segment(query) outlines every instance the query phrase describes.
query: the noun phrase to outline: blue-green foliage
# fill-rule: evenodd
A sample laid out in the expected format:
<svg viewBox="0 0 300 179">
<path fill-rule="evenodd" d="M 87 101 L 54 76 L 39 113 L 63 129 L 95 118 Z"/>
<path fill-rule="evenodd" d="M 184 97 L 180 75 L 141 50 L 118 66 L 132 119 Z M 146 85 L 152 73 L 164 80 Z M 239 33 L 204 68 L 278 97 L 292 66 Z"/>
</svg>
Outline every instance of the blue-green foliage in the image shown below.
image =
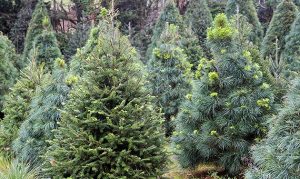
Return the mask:
<svg viewBox="0 0 300 179">
<path fill-rule="evenodd" d="M 20 161 L 29 162 L 32 166 L 36 164 L 40 164 L 41 160 L 40 156 L 44 154 L 48 146 L 47 140 L 53 139 L 53 134 L 52 130 L 57 127 L 57 123 L 60 119 L 60 110 L 62 109 L 63 105 L 67 98 L 68 91 L 69 87 L 65 84 L 66 66 L 64 60 L 58 58 L 55 62 L 55 68 L 52 75 L 52 79 L 44 86 L 41 87 L 33 98 L 30 107 L 31 109 L 26 120 L 22 124 L 20 128 L 18 138 L 14 141 L 13 146 L 16 156 Z"/>
<path fill-rule="evenodd" d="M 299 161 L 300 159 L 299 155 L 300 149 L 299 141 L 300 137 L 299 133 L 300 121 L 299 111 L 300 107 L 300 79 L 296 77 L 296 79 L 292 81 L 293 86 L 290 88 L 285 101 L 286 106 L 280 110 L 279 114 L 269 120 L 270 131 L 268 133 L 267 138 L 260 143 L 253 147 L 252 155 L 254 160 L 254 164 L 246 173 L 246 179 L 260 179 L 264 178 L 281 179 L 294 179 L 299 178 L 300 174 L 300 165 Z"/>
<path fill-rule="evenodd" d="M 235 31 L 229 24 L 225 15 L 221 14 L 216 16 L 213 27 L 208 30 L 208 38 L 213 54 L 214 60 L 202 59 L 196 74 L 197 80 L 194 81 L 192 93 L 187 95 L 185 103 L 182 106 L 176 120 L 176 129 L 173 139 L 181 166 L 185 168 L 194 167 L 201 163 L 211 163 L 225 168 L 226 172 L 232 175 L 237 175 L 244 166 L 243 159 L 249 157 L 249 149 L 256 139 L 260 137 L 264 134 L 265 130 L 263 123 L 266 116 L 272 109 L 273 97 L 270 89 L 270 85 L 263 80 L 263 75 L 258 64 L 253 61 L 251 55 L 248 51 L 243 51 L 236 47 L 234 39 Z"/>
</svg>

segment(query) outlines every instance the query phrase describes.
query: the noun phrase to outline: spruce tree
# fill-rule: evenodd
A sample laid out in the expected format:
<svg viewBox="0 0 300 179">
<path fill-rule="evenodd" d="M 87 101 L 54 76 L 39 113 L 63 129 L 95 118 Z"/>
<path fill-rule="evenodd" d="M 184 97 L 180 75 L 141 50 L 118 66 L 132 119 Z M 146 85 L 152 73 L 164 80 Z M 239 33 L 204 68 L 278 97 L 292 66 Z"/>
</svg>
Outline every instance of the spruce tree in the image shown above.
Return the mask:
<svg viewBox="0 0 300 179">
<path fill-rule="evenodd" d="M 45 28 L 43 24 L 43 20 L 45 19 L 49 19 L 49 18 L 46 6 L 43 1 L 44 0 L 39 0 L 39 1 L 35 7 L 35 9 L 32 15 L 32 18 L 29 24 L 29 26 L 27 30 L 26 36 L 24 44 L 24 48 L 22 56 L 22 60 L 21 60 L 25 67 L 28 61 L 30 50 L 33 49 L 33 43 L 36 37 L 42 33 Z M 51 27 L 50 23 L 47 23 L 48 27 L 45 29 L 51 28 L 50 25 Z"/>
<path fill-rule="evenodd" d="M 63 112 L 61 121 L 58 129 L 54 131 L 55 139 L 50 142 L 51 144 L 45 157 L 50 162 L 47 162 L 45 172 L 54 178 L 141 178 L 160 175 L 166 163 L 166 155 L 163 148 L 163 134 L 160 127 L 162 120 L 161 115 L 156 112 L 156 107 L 151 104 L 152 98 L 145 87 L 145 75 L 142 69 L 141 63 L 137 58 L 137 54 L 135 50 L 131 45 L 127 37 L 120 34 L 119 31 L 110 24 L 107 24 L 107 30 L 99 33 L 98 43 L 95 49 L 86 60 L 89 62 L 84 65 L 85 71 L 80 81 L 73 89 L 70 93 L 70 97 Z"/>
<path fill-rule="evenodd" d="M 250 36 L 250 40 L 257 45 L 260 45 L 261 41 L 261 38 L 263 38 L 263 32 L 261 24 L 259 21 L 255 6 L 254 1 L 252 0 L 230 0 L 228 1 L 227 2 L 226 13 L 228 17 L 231 17 L 239 13 L 246 17 L 249 23 L 253 26 L 253 30 Z"/>
<path fill-rule="evenodd" d="M 43 163 L 40 156 L 46 153 L 46 150 L 48 146 L 47 140 L 53 139 L 53 134 L 52 130 L 57 127 L 57 123 L 60 119 L 60 110 L 62 109 L 63 105 L 66 100 L 69 89 L 65 82 L 66 69 L 66 65 L 63 59 L 55 59 L 55 67 L 51 78 L 48 83 L 40 88 L 32 99 L 29 112 L 25 120 L 22 124 L 20 128 L 18 136 L 13 143 L 13 149 L 16 154 L 17 159 L 21 161 L 28 162 L 32 166 Z"/>
<path fill-rule="evenodd" d="M 185 16 L 185 22 L 187 26 L 191 26 L 193 31 L 195 32 L 198 37 L 201 46 L 204 50 L 206 54 L 206 56 L 208 55 L 209 57 L 209 49 L 206 44 L 206 37 L 207 33 L 206 32 L 207 30 L 212 24 L 213 19 L 210 11 L 207 4 L 206 0 L 191 0 L 187 6 L 187 10 Z"/>
<path fill-rule="evenodd" d="M 212 50 L 214 60 L 202 59 L 196 74 L 198 80 L 194 81 L 192 93 L 187 95 L 176 120 L 176 130 L 173 138 L 177 151 L 178 159 L 182 167 L 186 168 L 195 167 L 199 164 L 210 163 L 223 167 L 228 174 L 233 175 L 237 175 L 241 170 L 244 165 L 242 160 L 249 157 L 249 148 L 256 138 L 263 134 L 263 122 L 265 122 L 265 118 L 272 108 L 273 99 L 269 84 L 265 83 L 259 64 L 253 62 L 251 54 L 247 51 L 239 50 L 234 40 L 235 30 L 229 24 L 225 14 L 220 14 L 216 16 L 213 27 L 208 29 L 208 40 Z"/>
<path fill-rule="evenodd" d="M 166 4 L 157 21 L 153 30 L 153 34 L 151 40 L 151 42 L 148 47 L 146 54 L 146 59 L 147 61 L 151 58 L 152 54 L 154 48 L 157 47 L 157 43 L 162 33 L 165 29 L 166 23 L 175 25 L 182 26 L 182 18 L 177 7 L 176 6 L 174 2 L 174 0 L 167 0 Z"/>
<path fill-rule="evenodd" d="M 14 61 L 15 63 L 17 61 L 17 57 L 13 46 L 9 40 L 6 36 L 2 35 L 2 32 L 0 32 L 0 119 L 2 119 L 3 115 L 2 111 L 3 109 L 4 95 L 8 93 L 9 92 L 9 88 L 14 84 L 16 76 L 17 76 L 17 70 L 14 65 Z"/>
<path fill-rule="evenodd" d="M 5 96 L 5 99 L 3 112 L 5 115 L 4 119 L 0 123 L 0 149 L 5 156 L 14 157 L 11 144 L 13 140 L 17 139 L 18 132 L 21 125 L 25 120 L 28 116 L 30 110 L 30 106 L 31 100 L 35 93 L 36 89 L 43 85 L 43 82 L 48 81 L 49 75 L 45 74 L 44 70 L 42 66 L 38 66 L 35 61 L 35 57 L 31 57 L 30 64 L 22 71 L 20 76 L 16 84 L 12 88 L 7 96 Z"/>
<path fill-rule="evenodd" d="M 284 66 L 283 70 L 283 74 L 282 74 L 285 78 L 290 79 L 297 77 L 300 69 L 300 14 L 298 14 L 297 18 L 293 24 L 290 32 L 287 36 L 285 40 L 286 41 L 284 49 L 282 53 L 281 59 L 283 60 Z"/>
<path fill-rule="evenodd" d="M 259 179 L 263 178 L 282 179 L 284 178 L 289 179 L 294 179 L 299 178 L 300 174 L 299 151 L 300 153 L 299 145 L 300 145 L 299 141 L 300 137 L 299 133 L 300 121 L 299 115 L 300 99 L 300 79 L 298 78 L 292 81 L 293 86 L 290 88 L 288 93 L 286 97 L 285 105 L 276 116 L 270 120 L 270 129 L 268 133 L 267 138 L 262 140 L 261 142 L 253 147 L 252 155 L 254 160 L 254 164 L 246 173 L 246 178 L 251 179 Z"/>
<path fill-rule="evenodd" d="M 149 75 L 150 87 L 152 90 L 152 94 L 156 97 L 155 104 L 162 108 L 164 115 L 165 119 L 166 135 L 169 136 L 171 135 L 173 128 L 171 122 L 172 119 L 176 117 L 180 105 L 185 96 L 188 92 L 190 87 L 189 81 L 190 77 L 191 64 L 187 61 L 187 57 L 182 48 L 178 44 L 181 38 L 178 31 L 178 27 L 172 24 L 167 26 L 157 43 L 157 47 L 153 50 L 153 54 L 150 60 L 148 65 L 149 69 Z"/>
<path fill-rule="evenodd" d="M 265 36 L 262 43 L 262 48 L 261 52 L 262 54 L 262 58 L 269 58 L 273 60 L 277 59 L 276 58 L 276 53 L 280 57 L 285 45 L 285 39 L 286 35 L 290 32 L 291 27 L 296 17 L 298 11 L 297 8 L 291 0 L 283 0 L 278 6 L 273 16 Z"/>
</svg>

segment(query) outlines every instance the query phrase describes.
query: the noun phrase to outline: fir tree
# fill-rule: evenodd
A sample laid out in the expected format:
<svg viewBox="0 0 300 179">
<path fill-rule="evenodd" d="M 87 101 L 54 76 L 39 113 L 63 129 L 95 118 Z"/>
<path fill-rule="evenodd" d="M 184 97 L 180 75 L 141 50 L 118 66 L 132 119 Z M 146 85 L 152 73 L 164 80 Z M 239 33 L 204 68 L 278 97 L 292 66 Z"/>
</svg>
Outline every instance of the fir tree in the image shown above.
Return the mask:
<svg viewBox="0 0 300 179">
<path fill-rule="evenodd" d="M 166 133 L 167 136 L 170 136 L 173 129 L 171 122 L 172 118 L 175 118 L 178 112 L 178 108 L 185 96 L 188 92 L 190 87 L 189 82 L 189 77 L 191 68 L 191 64 L 187 61 L 187 57 L 182 48 L 178 44 L 181 38 L 178 32 L 178 27 L 172 24 L 167 26 L 162 35 L 160 39 L 157 43 L 157 47 L 153 50 L 153 55 L 148 64 L 149 70 L 149 75 L 150 87 L 152 90 L 152 94 L 157 97 L 155 103 L 163 109 L 165 119 Z"/>
<path fill-rule="evenodd" d="M 289 179 L 294 179 L 299 178 L 300 174 L 299 151 L 299 141 L 300 137 L 299 134 L 300 120 L 299 116 L 300 98 L 300 79 L 298 78 L 292 81 L 293 86 L 289 89 L 285 103 L 286 106 L 280 110 L 279 114 L 272 118 L 270 122 L 270 130 L 268 133 L 267 138 L 262 140 L 262 142 L 253 147 L 253 151 L 252 153 L 254 161 L 254 165 L 246 173 L 246 178 L 251 179 L 259 179 L 263 178 L 282 179 L 284 178 Z"/>
<path fill-rule="evenodd" d="M 185 22 L 187 26 L 191 26 L 193 31 L 195 32 L 198 37 L 201 46 L 204 50 L 206 52 L 206 56 L 209 56 L 209 49 L 206 44 L 206 37 L 207 33 L 206 32 L 208 28 L 212 25 L 212 20 L 213 22 L 212 16 L 207 4 L 206 0 L 193 0 L 189 2 L 185 16 Z"/>
<path fill-rule="evenodd" d="M 44 0 L 39 0 L 32 15 L 32 18 L 29 24 L 28 30 L 27 31 L 25 40 L 24 44 L 24 48 L 22 56 L 22 60 L 21 60 L 24 65 L 28 62 L 29 54 L 31 49 L 33 49 L 33 43 L 36 37 L 42 33 L 45 28 L 43 24 L 43 20 L 45 19 L 49 19 L 47 9 L 43 1 Z M 50 25 L 51 27 L 50 23 L 48 23 L 46 29 L 51 28 Z"/>
<path fill-rule="evenodd" d="M 62 109 L 63 105 L 66 100 L 68 92 L 68 87 L 65 83 L 66 66 L 64 60 L 58 58 L 55 62 L 55 68 L 53 72 L 51 80 L 44 86 L 38 89 L 37 93 L 32 99 L 29 113 L 25 120 L 22 124 L 20 128 L 18 137 L 13 143 L 13 149 L 15 152 L 17 157 L 20 161 L 29 162 L 31 166 L 42 163 L 41 160 L 40 155 L 44 155 L 49 144 L 45 141 L 52 139 L 53 135 L 52 130 L 55 129 L 60 118 L 60 109 Z"/>
<path fill-rule="evenodd" d="M 16 62 L 18 58 L 17 57 L 13 46 L 7 37 L 5 36 L 0 32 L 0 119 L 4 118 L 2 113 L 3 107 L 4 95 L 8 93 L 10 87 L 14 84 L 16 76 L 17 76 L 17 70 L 14 65 L 14 62 Z"/>
<path fill-rule="evenodd" d="M 281 59 L 283 60 L 284 65 L 283 72 L 283 76 L 288 79 L 291 79 L 296 77 L 297 76 L 300 69 L 300 15 L 299 13 L 295 21 L 292 26 L 290 33 L 287 36 L 285 40 L 286 41 L 284 49 L 282 53 Z"/>
<path fill-rule="evenodd" d="M 123 36 L 113 27 L 109 23 L 107 30 L 103 31 L 99 34 L 98 42 L 95 50 L 89 55 L 88 62 L 84 67 L 86 69 L 81 80 L 73 89 L 70 94 L 70 98 L 65 108 L 59 127 L 54 133 L 56 138 L 51 141 L 51 146 L 48 150 L 46 157 L 49 161 L 45 171 L 54 178 L 72 177 L 73 178 L 145 178 L 160 175 L 166 163 L 166 155 L 163 148 L 163 133 L 160 132 L 161 115 L 155 111 L 156 108 L 151 104 L 151 98 L 145 86 L 145 75 L 142 69 L 141 63 L 137 58 L 137 54 L 134 48 L 132 48 L 127 37 Z"/>
<path fill-rule="evenodd" d="M 261 52 L 262 54 L 262 58 L 271 58 L 272 60 L 276 60 L 276 55 L 277 53 L 279 57 L 280 56 L 284 48 L 285 44 L 285 39 L 286 35 L 290 32 L 291 27 L 296 17 L 297 13 L 297 8 L 291 0 L 283 0 L 278 6 L 273 16 L 265 36 L 262 43 L 262 48 Z"/>
<path fill-rule="evenodd" d="M 175 25 L 182 26 L 182 19 L 178 9 L 175 4 L 173 0 L 167 0 L 165 7 L 161 13 L 159 18 L 157 21 L 153 30 L 153 34 L 151 39 L 151 43 L 148 47 L 146 54 L 146 59 L 147 61 L 151 58 L 152 54 L 154 48 L 157 47 L 157 43 L 162 33 L 165 29 L 166 23 Z"/>
<path fill-rule="evenodd" d="M 18 134 L 19 129 L 21 125 L 25 120 L 28 116 L 30 110 L 30 106 L 31 100 L 35 93 L 36 89 L 43 85 L 43 82 L 48 81 L 49 75 L 45 74 L 42 66 L 37 66 L 35 61 L 35 57 L 32 56 L 30 64 L 22 71 L 18 81 L 12 88 L 8 95 L 5 97 L 4 108 L 3 112 L 5 115 L 4 119 L 0 123 L 0 149 L 5 156 L 13 157 L 12 146 L 11 148 L 12 141 L 16 139 Z"/>
<path fill-rule="evenodd" d="M 254 1 L 252 0 L 230 0 L 227 2 L 226 13 L 228 17 L 231 17 L 235 15 L 235 14 L 239 13 L 246 17 L 249 23 L 253 26 L 253 30 L 251 34 L 250 35 L 250 40 L 257 45 L 258 45 L 261 43 L 261 39 L 263 36 L 263 32 L 261 24 L 259 21 L 255 6 Z"/>
<path fill-rule="evenodd" d="M 174 143 L 177 149 L 179 162 L 183 168 L 194 167 L 201 163 L 212 163 L 218 166 L 224 167 L 227 173 L 231 175 L 237 175 L 243 167 L 243 159 L 248 157 L 249 148 L 256 138 L 262 135 L 264 129 L 262 124 L 265 120 L 266 115 L 271 111 L 273 99 L 270 89 L 270 85 L 264 82 L 262 73 L 258 64 L 253 62 L 251 54 L 247 51 L 241 51 L 233 41 L 236 29 L 231 28 L 224 13 L 216 16 L 213 27 L 208 29 L 208 38 L 213 54 L 214 60 L 202 59 L 196 74 L 197 80 L 193 84 L 193 89 L 192 93 L 186 96 L 186 101 L 182 106 L 176 120 L 176 130 L 174 134 Z"/>
</svg>

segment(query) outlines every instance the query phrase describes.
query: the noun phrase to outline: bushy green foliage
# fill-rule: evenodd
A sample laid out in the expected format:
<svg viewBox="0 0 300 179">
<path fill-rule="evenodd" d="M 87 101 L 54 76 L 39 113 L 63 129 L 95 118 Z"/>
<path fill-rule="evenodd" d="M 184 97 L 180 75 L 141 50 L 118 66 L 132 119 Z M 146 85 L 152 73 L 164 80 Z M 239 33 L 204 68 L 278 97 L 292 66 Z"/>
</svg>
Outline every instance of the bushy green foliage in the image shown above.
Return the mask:
<svg viewBox="0 0 300 179">
<path fill-rule="evenodd" d="M 17 139 L 13 143 L 13 149 L 16 154 L 17 159 L 21 161 L 28 162 L 32 166 L 42 163 L 40 156 L 46 153 L 46 150 L 48 146 L 47 140 L 53 139 L 53 134 L 52 130 L 57 127 L 57 123 L 60 119 L 60 110 L 62 109 L 63 105 L 66 100 L 69 89 L 65 82 L 66 69 L 66 65 L 63 59 L 55 59 L 55 67 L 51 78 L 45 86 L 42 86 L 37 92 L 33 98 L 30 106 L 30 110 L 27 117 L 20 127 L 19 133 Z"/>
<path fill-rule="evenodd" d="M 134 48 L 132 48 L 127 37 L 122 35 L 110 24 L 106 24 L 106 30 L 100 33 L 95 50 L 90 54 L 84 67 L 85 71 L 81 79 L 70 93 L 70 98 L 65 107 L 58 129 L 54 131 L 55 139 L 50 142 L 51 146 L 48 150 L 45 158 L 50 161 L 46 163 L 46 172 L 54 178 L 66 178 L 68 177 L 77 178 L 145 178 L 153 176 L 159 176 L 166 164 L 166 156 L 163 145 L 163 136 L 160 125 L 162 121 L 161 115 L 156 112 L 156 107 L 151 105 L 152 98 L 145 87 L 145 76 L 141 63 L 137 58 L 137 54 Z"/>
<path fill-rule="evenodd" d="M 5 115 L 4 119 L 0 123 L 0 150 L 5 156 L 10 157 L 14 157 L 11 145 L 13 140 L 17 139 L 18 132 L 21 125 L 27 118 L 30 110 L 30 106 L 31 100 L 35 93 L 36 89 L 42 86 L 43 82 L 48 81 L 49 76 L 45 74 L 42 66 L 36 66 L 35 58 L 31 58 L 30 64 L 22 71 L 20 76 L 17 82 L 12 88 L 7 96 L 5 96 L 4 108 L 3 112 Z"/>
<path fill-rule="evenodd" d="M 46 6 L 42 0 L 40 0 L 37 4 L 34 11 L 32 15 L 32 18 L 29 24 L 28 30 L 27 31 L 25 40 L 24 44 L 24 48 L 22 56 L 22 60 L 21 60 L 25 67 L 26 63 L 27 64 L 31 48 L 32 49 L 33 49 L 34 41 L 36 37 L 42 33 L 44 29 L 51 29 L 51 26 Z M 45 23 L 43 25 L 43 20 L 45 19 L 48 19 L 49 24 Z"/>
<path fill-rule="evenodd" d="M 153 34 L 151 39 L 151 43 L 148 47 L 146 54 L 146 59 L 148 62 L 151 57 L 154 48 L 157 47 L 157 43 L 162 33 L 165 29 L 166 24 L 173 24 L 178 26 L 181 27 L 183 22 L 182 19 L 181 14 L 180 16 L 179 11 L 175 4 L 173 0 L 167 0 L 166 4 L 157 21 L 153 30 Z"/>
<path fill-rule="evenodd" d="M 275 9 L 280 3 L 281 2 L 284 0 L 267 0 L 266 3 L 268 5 Z M 290 0 L 293 1 L 295 5 L 300 6 L 300 0 Z"/>
<path fill-rule="evenodd" d="M 282 53 L 281 60 L 283 60 L 284 65 L 283 72 L 283 76 L 286 78 L 291 79 L 297 77 L 300 69 L 300 15 L 298 14 L 297 18 L 293 24 L 290 32 L 287 36 L 285 40 L 286 41 L 284 49 Z"/>
<path fill-rule="evenodd" d="M 212 24 L 213 19 L 210 11 L 207 4 L 206 0 L 191 0 L 187 6 L 187 10 L 185 16 L 185 22 L 187 26 L 191 26 L 193 31 L 195 32 L 198 37 L 200 44 L 205 51 L 207 57 L 208 54 L 209 56 L 209 48 L 207 48 L 206 44 L 206 40 L 207 30 Z"/>
<path fill-rule="evenodd" d="M 188 61 L 183 49 L 178 44 L 181 38 L 178 32 L 178 27 L 172 24 L 167 26 L 161 36 L 159 41 L 157 43 L 157 47 L 153 50 L 153 54 L 150 60 L 148 65 L 149 69 L 149 75 L 150 87 L 152 90 L 152 94 L 156 97 L 155 104 L 162 108 L 165 117 L 166 135 L 169 136 L 171 135 L 173 128 L 171 122 L 172 119 L 176 117 L 179 107 L 185 96 L 188 92 L 190 87 L 189 82 L 189 77 L 191 69 L 191 65 Z"/>
<path fill-rule="evenodd" d="M 1 113 L 3 109 L 4 95 L 8 93 L 10 87 L 14 84 L 16 76 L 17 76 L 17 70 L 14 65 L 18 58 L 16 54 L 13 46 L 7 37 L 5 36 L 0 32 L 0 119 L 3 117 Z"/>
<path fill-rule="evenodd" d="M 300 125 L 299 110 L 300 105 L 299 101 L 300 97 L 300 82 L 299 77 L 292 82 L 293 85 L 290 89 L 286 97 L 285 107 L 280 110 L 279 114 L 270 120 L 270 130 L 268 133 L 267 138 L 260 143 L 253 147 L 253 153 L 254 165 L 246 173 L 246 178 L 251 179 L 272 178 L 276 179 L 291 178 L 298 178 L 300 175 L 299 150 L 299 129 Z"/>
<path fill-rule="evenodd" d="M 259 65 L 252 60 L 251 54 L 245 56 L 245 51 L 240 50 L 234 40 L 235 31 L 228 22 L 224 13 L 216 16 L 213 27 L 208 30 L 208 37 L 209 43 L 212 49 L 214 60 L 202 59 L 196 74 L 198 80 L 194 81 L 192 93 L 187 95 L 176 120 L 176 130 L 174 133 L 174 145 L 177 150 L 178 159 L 182 167 L 186 168 L 191 167 L 195 167 L 201 163 L 212 163 L 218 166 L 224 167 L 225 171 L 231 175 L 236 175 L 241 171 L 244 166 L 243 160 L 249 158 L 249 148 L 253 142 L 264 134 L 265 130 L 263 125 L 266 115 L 272 110 L 273 97 L 270 89 L 270 85 L 265 82 Z"/>
<path fill-rule="evenodd" d="M 290 32 L 291 27 L 296 17 L 298 11 L 297 8 L 291 0 L 283 0 L 278 6 L 273 16 L 265 36 L 262 43 L 262 47 L 261 51 L 262 55 L 262 58 L 270 58 L 273 60 L 277 59 L 276 58 L 276 53 L 280 56 L 284 48 L 285 44 L 285 39 L 286 35 Z"/>
<path fill-rule="evenodd" d="M 253 27 L 253 29 L 249 37 L 250 37 L 250 40 L 257 45 L 260 45 L 261 41 L 261 40 L 263 37 L 263 32 L 261 24 L 259 21 L 255 6 L 254 1 L 252 0 L 230 0 L 227 2 L 226 13 L 228 17 L 231 17 L 237 14 L 237 13 L 241 14 L 246 17 L 248 21 Z"/>
</svg>

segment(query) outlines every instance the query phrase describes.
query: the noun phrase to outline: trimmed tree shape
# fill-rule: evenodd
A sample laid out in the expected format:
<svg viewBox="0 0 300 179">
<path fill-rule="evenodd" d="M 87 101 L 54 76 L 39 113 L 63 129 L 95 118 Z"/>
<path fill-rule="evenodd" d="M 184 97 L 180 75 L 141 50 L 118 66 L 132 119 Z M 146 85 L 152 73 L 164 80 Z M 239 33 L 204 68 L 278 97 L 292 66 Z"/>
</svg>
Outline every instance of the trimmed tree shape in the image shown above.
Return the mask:
<svg viewBox="0 0 300 179">
<path fill-rule="evenodd" d="M 9 94 L 5 98 L 4 108 L 3 112 L 5 115 L 4 119 L 0 123 L 0 148 L 1 152 L 8 156 L 12 158 L 13 154 L 11 145 L 13 140 L 17 139 L 19 129 L 21 125 L 27 118 L 30 110 L 30 106 L 31 100 L 35 93 L 36 89 L 42 86 L 43 82 L 48 81 L 49 75 L 45 74 L 42 66 L 37 66 L 35 61 L 35 57 L 31 57 L 31 61 L 29 65 L 25 68 L 16 84 L 12 88 Z"/>
<path fill-rule="evenodd" d="M 4 118 L 2 113 L 1 113 L 3 109 L 4 95 L 8 93 L 10 87 L 14 85 L 15 79 L 17 75 L 17 70 L 14 65 L 14 61 L 17 61 L 17 57 L 14 50 L 13 46 L 7 37 L 5 36 L 0 32 L 0 119 Z"/>
<path fill-rule="evenodd" d="M 284 48 L 285 44 L 285 39 L 286 35 L 290 32 L 291 27 L 296 17 L 298 11 L 297 8 L 291 0 L 283 0 L 278 6 L 273 16 L 268 29 L 262 43 L 262 51 L 261 49 L 262 57 L 263 59 L 268 58 L 274 60 L 276 59 L 276 54 L 278 54 L 277 56 L 280 56 Z"/>
<path fill-rule="evenodd" d="M 254 160 L 254 164 L 246 173 L 246 178 L 251 179 L 272 178 L 276 179 L 291 178 L 299 178 L 300 174 L 299 151 L 300 151 L 299 146 L 300 145 L 299 141 L 300 137 L 299 133 L 300 121 L 300 113 L 299 109 L 300 105 L 300 79 L 298 78 L 291 82 L 293 85 L 290 89 L 287 95 L 286 102 L 285 101 L 286 106 L 272 119 L 272 123 L 270 123 L 270 130 L 268 133 L 267 138 L 260 143 L 253 147 L 252 155 Z"/>
<path fill-rule="evenodd" d="M 193 31 L 195 32 L 198 37 L 201 46 L 204 50 L 206 52 L 206 56 L 209 56 L 209 49 L 206 44 L 206 40 L 207 30 L 212 24 L 213 19 L 210 11 L 207 4 L 206 0 L 194 0 L 190 1 L 187 7 L 187 11 L 185 15 L 185 19 L 186 23 L 187 26 L 191 26 Z"/>
<path fill-rule="evenodd" d="M 183 49 L 182 50 L 178 44 L 181 37 L 178 33 L 178 27 L 172 24 L 167 26 L 160 39 L 157 43 L 158 47 L 153 50 L 153 55 L 148 64 L 149 70 L 149 75 L 150 87 L 152 90 L 152 94 L 157 97 L 155 102 L 158 106 L 162 108 L 164 115 L 165 119 L 166 135 L 170 136 L 173 130 L 171 120 L 176 117 L 179 107 L 185 96 L 189 92 L 190 86 L 189 81 L 189 77 L 191 68 L 191 64 L 187 61 L 187 57 Z"/>
<path fill-rule="evenodd" d="M 284 50 L 283 50 L 281 58 L 283 61 L 284 65 L 283 72 L 283 76 L 288 79 L 292 79 L 298 76 L 298 75 L 300 68 L 300 15 L 299 13 L 295 21 L 292 26 L 292 28 L 285 40 L 286 41 Z"/>
<path fill-rule="evenodd" d="M 255 6 L 254 1 L 252 0 L 230 0 L 227 2 L 226 13 L 229 18 L 237 14 L 241 14 L 246 17 L 248 22 L 253 26 L 253 30 L 250 35 L 250 41 L 251 41 L 257 45 L 260 45 L 261 41 L 261 38 L 263 38 L 263 32 L 261 24 L 259 21 Z"/>
<path fill-rule="evenodd" d="M 32 166 L 42 163 L 40 156 L 46 153 L 46 150 L 48 146 L 47 140 L 53 139 L 53 134 L 52 130 L 57 127 L 57 123 L 60 119 L 60 110 L 62 109 L 63 105 L 66 100 L 69 89 L 65 82 L 66 67 L 64 60 L 58 58 L 55 62 L 55 68 L 51 79 L 49 83 L 37 90 L 37 94 L 33 98 L 28 116 L 22 124 L 20 128 L 18 137 L 13 143 L 13 150 L 15 151 L 17 159 L 22 161 L 27 162 Z"/>
<path fill-rule="evenodd" d="M 43 1 L 44 0 L 39 0 L 38 4 L 36 6 L 34 11 L 32 15 L 32 18 L 29 25 L 26 36 L 24 44 L 24 48 L 22 56 L 22 63 L 26 64 L 28 61 L 30 50 L 33 49 L 34 42 L 36 37 L 41 34 L 45 28 L 45 24 L 43 24 L 43 20 L 45 19 L 49 19 L 47 9 Z M 48 29 L 52 28 L 50 24 L 51 23 L 46 24 L 48 25 L 46 29 Z"/>
<path fill-rule="evenodd" d="M 142 69 L 141 63 L 137 58 L 137 54 L 135 50 L 131 45 L 127 37 L 120 34 L 116 28 L 111 27 L 99 34 L 98 43 L 94 51 L 91 53 L 85 66 L 86 71 L 80 81 L 73 89 L 70 94 L 70 98 L 64 110 L 59 128 L 54 133 L 56 138 L 50 142 L 51 144 L 46 155 L 47 163 L 46 172 L 52 177 L 61 178 L 65 177 L 78 178 L 144 178 L 160 175 L 166 163 L 167 158 L 164 149 L 163 134 L 160 130 L 162 119 L 160 114 L 156 112 L 156 108 L 151 103 L 152 99 L 145 87 L 145 75 Z"/>
<path fill-rule="evenodd" d="M 207 163 L 211 163 L 224 168 L 229 175 L 237 175 L 244 165 L 242 160 L 248 157 L 249 148 L 256 138 L 262 134 L 264 129 L 262 123 L 265 122 L 265 115 L 269 113 L 271 109 L 273 100 L 271 92 L 268 84 L 264 82 L 262 73 L 258 64 L 253 62 L 250 53 L 243 52 L 237 48 L 233 37 L 235 29 L 232 29 L 227 20 L 225 14 L 220 14 L 216 16 L 213 27 L 208 29 L 208 39 L 215 60 L 202 59 L 196 74 L 197 80 L 193 84 L 193 89 L 192 93 L 186 96 L 187 100 L 182 106 L 176 120 L 176 129 L 173 140 L 178 153 L 178 160 L 183 168 L 195 167 L 199 164 Z"/>
<path fill-rule="evenodd" d="M 166 4 L 164 9 L 160 15 L 159 19 L 157 21 L 153 30 L 153 34 L 152 36 L 151 43 L 148 47 L 146 54 L 146 59 L 147 61 L 151 58 L 152 54 L 154 48 L 157 47 L 157 43 L 162 33 L 165 29 L 166 24 L 172 24 L 180 26 L 182 25 L 182 19 L 178 9 L 175 4 L 173 0 L 167 0 Z"/>
<path fill-rule="evenodd" d="M 42 22 L 44 29 L 41 34 L 37 35 L 34 39 L 33 45 L 33 49 L 30 50 L 29 54 L 31 53 L 35 53 L 37 54 L 36 59 L 36 61 L 38 65 L 42 63 L 44 63 L 45 67 L 45 70 L 52 70 L 55 59 L 58 58 L 62 57 L 62 55 L 60 49 L 59 49 L 57 40 L 55 34 L 52 30 L 52 26 L 51 28 L 49 17 L 45 16 Z"/>
</svg>

